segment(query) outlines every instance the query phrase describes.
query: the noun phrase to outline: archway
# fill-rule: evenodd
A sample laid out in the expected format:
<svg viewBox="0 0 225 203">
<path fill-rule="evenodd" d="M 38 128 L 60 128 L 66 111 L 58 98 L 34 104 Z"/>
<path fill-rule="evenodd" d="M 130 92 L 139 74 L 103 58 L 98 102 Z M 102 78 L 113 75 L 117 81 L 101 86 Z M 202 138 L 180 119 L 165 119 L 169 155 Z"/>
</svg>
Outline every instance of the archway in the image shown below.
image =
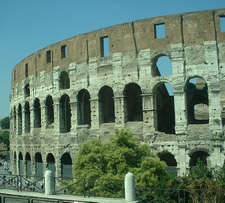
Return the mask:
<svg viewBox="0 0 225 203">
<path fill-rule="evenodd" d="M 78 125 L 82 125 L 86 124 L 91 125 L 91 114 L 90 99 L 90 95 L 88 91 L 84 89 L 80 90 L 82 91 L 79 91 L 77 98 L 78 102 Z"/>
<path fill-rule="evenodd" d="M 124 94 L 125 98 L 124 99 L 125 104 L 126 120 L 129 121 L 143 121 L 143 116 L 142 99 L 141 94 L 142 94 L 140 86 L 134 83 L 133 83 L 126 85 L 126 86 L 124 90 Z"/>
<path fill-rule="evenodd" d="M 24 174 L 24 166 L 23 157 L 21 152 L 19 152 L 19 175 L 23 176 Z"/>
<path fill-rule="evenodd" d="M 18 106 L 18 135 L 21 135 L 22 133 L 22 108 L 20 103 Z"/>
<path fill-rule="evenodd" d="M 202 151 L 197 151 L 195 152 L 190 155 L 190 159 L 189 164 L 190 168 L 192 168 L 196 167 L 198 160 L 201 160 L 203 163 L 204 164 L 207 166 L 207 159 L 209 156 L 210 155 L 206 152 Z"/>
<path fill-rule="evenodd" d="M 34 101 L 34 106 L 33 104 L 34 110 L 34 128 L 40 128 L 41 126 L 41 109 L 40 102 L 38 98 L 37 97 Z"/>
<path fill-rule="evenodd" d="M 69 89 L 70 87 L 70 80 L 67 72 L 66 71 L 62 71 L 64 72 L 61 72 L 59 82 L 59 88 L 62 89 Z"/>
<path fill-rule="evenodd" d="M 31 158 L 29 153 L 27 151 L 25 159 L 26 163 L 25 161 L 26 171 L 26 177 L 31 177 L 32 176 L 31 163 Z"/>
<path fill-rule="evenodd" d="M 168 76 L 172 75 L 172 65 L 170 60 L 168 56 L 162 55 L 158 57 L 156 57 L 156 61 L 152 64 L 154 64 L 152 71 L 152 76 Z"/>
<path fill-rule="evenodd" d="M 48 96 L 46 99 L 45 103 L 46 117 L 47 126 L 49 126 L 54 123 L 54 107 L 53 100 L 51 96 Z"/>
<path fill-rule="evenodd" d="M 53 178 L 55 175 L 56 170 L 55 163 L 55 159 L 53 155 L 54 154 L 49 153 L 47 156 L 46 160 L 47 164 L 47 168 L 52 171 Z"/>
<path fill-rule="evenodd" d="M 43 166 L 42 155 L 40 153 L 36 153 L 35 156 L 35 166 L 36 164 L 35 173 L 37 178 L 42 178 L 43 176 Z"/>
<path fill-rule="evenodd" d="M 64 153 L 61 158 L 61 169 L 62 179 L 71 179 L 72 177 L 72 161 L 71 157 L 69 153 Z"/>
<path fill-rule="evenodd" d="M 99 92 L 99 96 L 100 120 L 101 123 L 106 123 L 115 122 L 115 115 L 114 104 L 114 100 L 113 98 L 114 96 L 112 88 L 108 87 L 109 86 L 105 86 L 101 88 Z"/>
<path fill-rule="evenodd" d="M 160 160 L 164 161 L 167 165 L 167 171 L 171 174 L 177 175 L 177 162 L 174 156 L 175 155 L 170 154 L 172 153 L 167 152 L 166 153 L 162 153 L 159 155 L 160 159 Z"/>
<path fill-rule="evenodd" d="M 29 133 L 30 131 L 30 107 L 29 102 L 26 102 L 25 104 L 24 111 L 24 115 L 25 119 L 24 117 L 25 127 L 25 133 Z"/>
</svg>

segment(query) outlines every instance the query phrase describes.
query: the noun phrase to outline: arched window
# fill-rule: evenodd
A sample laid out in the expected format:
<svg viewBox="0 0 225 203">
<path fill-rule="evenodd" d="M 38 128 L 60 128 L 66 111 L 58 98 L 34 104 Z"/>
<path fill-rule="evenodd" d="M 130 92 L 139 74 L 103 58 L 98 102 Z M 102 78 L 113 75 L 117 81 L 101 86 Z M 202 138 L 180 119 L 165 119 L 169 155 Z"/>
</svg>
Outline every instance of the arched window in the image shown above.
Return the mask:
<svg viewBox="0 0 225 203">
<path fill-rule="evenodd" d="M 80 90 L 82 91 L 79 91 L 77 98 L 78 102 L 78 123 L 79 125 L 83 125 L 86 124 L 91 125 L 91 116 L 90 99 L 90 95 L 88 91 L 84 89 Z"/>
<path fill-rule="evenodd" d="M 142 99 L 141 94 L 142 94 L 141 89 L 137 84 L 133 83 L 130 83 L 132 84 L 128 84 L 125 88 L 124 91 L 125 101 L 124 99 L 125 105 L 125 110 L 127 119 L 125 120 L 130 121 L 143 121 L 142 103 Z"/>
<path fill-rule="evenodd" d="M 29 84 L 26 84 L 24 88 L 24 94 L 25 98 L 30 96 L 30 88 Z"/>
<path fill-rule="evenodd" d="M 99 92 L 99 99 L 100 117 L 100 122 L 102 123 L 106 123 L 115 122 L 115 117 L 114 104 L 114 100 L 113 98 L 114 96 L 112 88 L 108 87 L 109 86 L 105 86 L 101 88 Z"/>
<path fill-rule="evenodd" d="M 22 153 L 20 151 L 19 156 L 19 175 L 24 175 L 24 166 Z"/>
<path fill-rule="evenodd" d="M 65 71 L 61 72 L 61 73 L 59 81 L 59 88 L 62 89 L 69 89 L 70 87 L 70 80 L 67 72 Z"/>
<path fill-rule="evenodd" d="M 51 96 L 48 96 L 46 99 L 45 105 L 47 106 L 45 106 L 46 112 L 46 118 L 47 126 L 49 126 L 54 123 L 54 111 L 53 100 Z"/>
<path fill-rule="evenodd" d="M 63 95 L 60 99 L 60 131 L 61 133 L 65 133 L 70 132 L 71 124 L 71 113 L 70 104 L 70 100 L 68 95 Z"/>
<path fill-rule="evenodd" d="M 39 99 L 36 98 L 34 101 L 34 128 L 40 128 L 41 126 L 41 112 L 40 103 Z"/>
<path fill-rule="evenodd" d="M 72 161 L 71 157 L 69 153 L 64 153 L 61 158 L 61 169 L 62 179 L 72 179 Z"/>
<path fill-rule="evenodd" d="M 185 90 L 186 94 L 186 100 L 187 100 L 186 104 L 188 124 L 204 124 L 209 122 L 208 95 L 208 89 L 205 80 L 199 77 L 194 77 L 196 78 L 189 79 L 187 82 Z"/>
<path fill-rule="evenodd" d="M 160 160 L 164 161 L 167 165 L 167 171 L 171 174 L 177 175 L 177 162 L 174 157 L 171 153 L 165 152 L 167 153 L 163 153 L 159 155 L 160 159 Z"/>
<path fill-rule="evenodd" d="M 22 133 L 22 108 L 20 103 L 18 106 L 18 135 L 21 135 Z"/>
<path fill-rule="evenodd" d="M 29 153 L 27 151 L 26 155 L 25 160 L 26 158 L 26 164 L 25 162 L 26 170 L 26 177 L 31 177 L 32 176 L 31 165 L 31 158 Z"/>
<path fill-rule="evenodd" d="M 207 157 L 210 155 L 206 152 L 202 151 L 198 151 L 194 152 L 192 155 L 191 153 L 189 165 L 191 169 L 192 168 L 196 167 L 198 160 L 201 160 L 203 163 L 204 164 L 207 166 Z"/>
<path fill-rule="evenodd" d="M 16 132 L 16 107 L 14 106 L 13 116 L 14 124 L 14 132 Z"/>
<path fill-rule="evenodd" d="M 154 64 L 152 71 L 152 75 L 155 76 L 168 76 L 172 75 L 172 65 L 170 59 L 166 56 L 160 56 L 157 58 L 156 56 L 156 61 L 152 63 Z"/>
<path fill-rule="evenodd" d="M 35 156 L 35 161 L 36 169 L 35 167 L 36 172 L 35 170 L 36 174 L 36 177 L 41 178 L 43 177 L 43 164 L 42 157 L 40 153 L 36 153 Z"/>
<path fill-rule="evenodd" d="M 55 163 L 55 159 L 53 155 L 54 154 L 49 153 L 47 156 L 46 160 L 47 162 L 47 168 L 52 171 L 52 175 L 55 176 L 55 170 L 56 172 Z"/>
<path fill-rule="evenodd" d="M 24 117 L 25 127 L 25 133 L 29 133 L 30 131 L 30 109 L 29 102 L 26 102 L 25 104 L 24 111 L 24 115 L 25 119 Z"/>
<path fill-rule="evenodd" d="M 14 171 L 14 174 L 17 174 L 17 156 L 15 151 L 14 154 L 14 163 L 13 161 L 14 165 L 14 169 L 13 167 Z"/>
<path fill-rule="evenodd" d="M 171 134 L 175 133 L 175 120 L 174 101 L 173 89 L 172 86 L 168 83 L 160 83 L 162 84 L 158 84 L 154 90 L 154 91 L 156 98 L 155 100 L 156 104 L 155 103 L 156 109 L 156 113 L 154 117 L 155 121 L 155 127 L 157 131 L 168 133 L 166 134 Z"/>
</svg>

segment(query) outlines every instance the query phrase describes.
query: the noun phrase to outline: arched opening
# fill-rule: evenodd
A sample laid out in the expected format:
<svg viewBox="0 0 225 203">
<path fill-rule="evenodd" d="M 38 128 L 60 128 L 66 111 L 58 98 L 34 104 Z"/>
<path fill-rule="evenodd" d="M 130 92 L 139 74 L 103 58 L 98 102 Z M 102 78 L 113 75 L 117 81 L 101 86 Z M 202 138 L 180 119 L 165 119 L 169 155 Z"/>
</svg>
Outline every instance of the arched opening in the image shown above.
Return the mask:
<svg viewBox="0 0 225 203">
<path fill-rule="evenodd" d="M 46 112 L 46 122 L 48 127 L 52 124 L 54 123 L 54 109 L 53 100 L 51 96 L 48 96 L 46 99 L 45 106 L 46 104 L 45 108 Z"/>
<path fill-rule="evenodd" d="M 53 178 L 55 175 L 56 168 L 55 165 L 55 159 L 53 155 L 54 154 L 49 153 L 47 156 L 46 160 L 47 164 L 47 168 L 52 171 Z"/>
<path fill-rule="evenodd" d="M 152 75 L 155 76 L 168 76 L 172 75 L 172 65 L 170 59 L 166 56 L 163 55 L 156 58 L 156 62 L 152 64 L 154 64 L 152 71 Z"/>
<path fill-rule="evenodd" d="M 167 165 L 167 168 L 166 168 L 169 173 L 172 174 L 177 175 L 177 162 L 175 158 L 172 154 L 167 152 L 168 153 L 163 153 L 159 155 L 160 159 L 160 160 L 164 161 Z"/>
<path fill-rule="evenodd" d="M 34 128 L 40 128 L 41 126 L 41 112 L 40 103 L 39 99 L 36 98 L 34 101 L 34 106 L 33 104 L 34 110 Z"/>
<path fill-rule="evenodd" d="M 84 89 L 80 90 L 82 91 L 79 91 L 77 98 L 78 102 L 78 125 L 82 125 L 86 124 L 91 125 L 91 116 L 90 99 L 90 95 L 88 91 Z"/>
<path fill-rule="evenodd" d="M 113 98 L 114 96 L 112 88 L 108 87 L 109 86 L 105 86 L 101 88 L 99 92 L 99 103 L 100 121 L 102 123 L 106 123 L 115 122 L 115 115 L 114 104 L 114 100 Z"/>
<path fill-rule="evenodd" d="M 61 72 L 59 82 L 59 88 L 62 89 L 69 89 L 70 87 L 70 80 L 67 72 L 66 71 L 62 71 L 64 72 Z"/>
<path fill-rule="evenodd" d="M 24 174 L 24 168 L 23 157 L 21 152 L 19 152 L 19 175 L 23 176 Z"/>
<path fill-rule="evenodd" d="M 199 77 L 194 77 L 196 78 L 189 79 L 187 82 L 185 90 L 186 94 L 187 116 L 188 124 L 205 124 L 209 123 L 209 119 L 208 100 L 208 89 L 205 80 Z"/>
<path fill-rule="evenodd" d="M 207 152 L 202 151 L 198 151 L 194 152 L 192 155 L 191 153 L 190 160 L 189 164 L 190 168 L 195 168 L 199 159 L 200 160 L 204 163 L 202 164 L 205 164 L 207 167 L 207 157 L 209 157 L 209 154 Z"/>
<path fill-rule="evenodd" d="M 43 176 L 43 164 L 42 157 L 40 153 L 36 153 L 35 156 L 35 162 L 36 168 L 35 169 L 36 177 L 38 178 L 42 178 Z"/>
<path fill-rule="evenodd" d="M 157 109 L 155 117 L 156 121 L 155 123 L 157 125 L 155 126 L 158 131 L 167 133 L 168 134 L 174 134 L 175 132 L 175 119 L 174 102 L 173 87 L 168 83 L 161 83 L 155 90 L 154 92 L 156 97 L 155 101 L 156 103 L 156 109 Z"/>
<path fill-rule="evenodd" d="M 69 153 L 64 153 L 61 158 L 61 169 L 62 179 L 72 179 L 72 161 L 71 157 Z"/>
<path fill-rule="evenodd" d="M 70 100 L 68 95 L 63 95 L 60 99 L 60 133 L 65 133 L 70 132 L 71 124 L 71 113 L 70 104 Z"/>
<path fill-rule="evenodd" d="M 16 107 L 14 106 L 13 118 L 14 122 L 14 132 L 16 132 Z"/>
<path fill-rule="evenodd" d="M 22 108 L 20 103 L 18 106 L 18 135 L 21 135 L 22 133 Z"/>
<path fill-rule="evenodd" d="M 142 100 L 141 94 L 142 94 L 140 86 L 134 83 L 131 83 L 126 86 L 124 90 L 124 100 L 125 110 L 126 120 L 129 121 L 143 121 Z"/>
<path fill-rule="evenodd" d="M 29 84 L 26 84 L 24 88 L 24 97 L 26 98 L 30 96 L 30 88 Z"/>
<path fill-rule="evenodd" d="M 31 163 L 31 158 L 29 153 L 27 151 L 25 159 L 26 161 L 25 165 L 26 167 L 26 177 L 31 177 L 32 176 Z"/>
<path fill-rule="evenodd" d="M 17 174 L 17 156 L 15 151 L 14 153 L 14 163 L 13 161 L 14 165 L 14 174 Z"/>
<path fill-rule="evenodd" d="M 29 102 L 26 102 L 24 108 L 24 115 L 25 129 L 25 133 L 29 133 L 30 131 L 30 107 Z"/>
</svg>

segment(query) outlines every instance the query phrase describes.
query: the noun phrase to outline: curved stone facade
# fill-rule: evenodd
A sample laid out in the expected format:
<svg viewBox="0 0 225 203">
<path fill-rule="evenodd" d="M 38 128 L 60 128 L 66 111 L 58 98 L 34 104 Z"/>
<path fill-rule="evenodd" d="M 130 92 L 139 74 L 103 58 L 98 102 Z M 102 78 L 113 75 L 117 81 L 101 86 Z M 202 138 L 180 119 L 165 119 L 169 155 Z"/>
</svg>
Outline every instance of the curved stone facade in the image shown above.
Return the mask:
<svg viewBox="0 0 225 203">
<path fill-rule="evenodd" d="M 56 176 L 70 176 L 72 161 L 76 154 L 79 147 L 85 140 L 93 138 L 107 139 L 109 135 L 114 134 L 115 128 L 128 128 L 144 142 L 149 143 L 153 151 L 172 168 L 176 168 L 179 175 L 185 174 L 194 165 L 199 157 L 210 167 L 224 165 L 225 151 L 223 121 L 225 105 L 225 32 L 222 32 L 221 23 L 225 15 L 225 9 L 213 10 L 171 15 L 141 20 L 133 22 L 110 27 L 73 37 L 47 47 L 29 56 L 16 65 L 12 73 L 12 88 L 10 98 L 11 117 L 10 152 L 12 173 L 42 176 L 42 172 L 47 167 L 55 171 Z M 164 56 L 169 60 L 172 68 L 165 66 L 159 67 L 158 61 Z M 167 87 L 166 82 L 173 86 L 173 95 Z"/>
</svg>

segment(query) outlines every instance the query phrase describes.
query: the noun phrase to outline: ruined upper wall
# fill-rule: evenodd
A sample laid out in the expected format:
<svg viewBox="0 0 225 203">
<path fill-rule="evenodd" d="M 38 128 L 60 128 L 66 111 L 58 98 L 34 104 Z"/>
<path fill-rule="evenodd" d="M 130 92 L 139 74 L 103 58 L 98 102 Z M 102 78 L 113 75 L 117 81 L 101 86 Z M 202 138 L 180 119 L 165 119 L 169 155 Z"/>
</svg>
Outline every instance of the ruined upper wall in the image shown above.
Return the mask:
<svg viewBox="0 0 225 203">
<path fill-rule="evenodd" d="M 68 67 L 71 62 L 76 62 L 77 64 L 85 62 L 89 63 L 89 58 L 101 58 L 102 54 L 101 39 L 107 36 L 109 40 L 110 55 L 106 57 L 112 57 L 113 54 L 120 52 L 124 55 L 136 55 L 141 50 L 146 49 L 150 49 L 152 54 L 151 58 L 159 54 L 167 54 L 170 58 L 170 53 L 171 45 L 176 44 L 182 44 L 184 48 L 193 46 L 194 45 L 202 45 L 206 41 L 215 41 L 218 43 L 225 43 L 225 32 L 220 32 L 220 17 L 225 16 L 225 9 L 221 9 L 217 10 L 213 10 L 179 14 L 146 19 L 110 27 L 84 34 L 56 43 L 36 52 L 17 64 L 12 73 L 12 87 L 29 77 L 38 75 L 42 71 L 50 71 L 57 66 L 64 68 Z M 156 26 L 163 23 L 165 26 L 166 38 L 156 38 Z M 62 46 L 67 46 L 67 57 L 62 58 L 61 53 Z M 51 61 L 47 62 L 46 55 L 49 50 Z M 193 64 L 198 63 L 198 61 L 190 60 Z M 26 74 L 26 65 L 28 67 L 28 71 Z"/>
</svg>

